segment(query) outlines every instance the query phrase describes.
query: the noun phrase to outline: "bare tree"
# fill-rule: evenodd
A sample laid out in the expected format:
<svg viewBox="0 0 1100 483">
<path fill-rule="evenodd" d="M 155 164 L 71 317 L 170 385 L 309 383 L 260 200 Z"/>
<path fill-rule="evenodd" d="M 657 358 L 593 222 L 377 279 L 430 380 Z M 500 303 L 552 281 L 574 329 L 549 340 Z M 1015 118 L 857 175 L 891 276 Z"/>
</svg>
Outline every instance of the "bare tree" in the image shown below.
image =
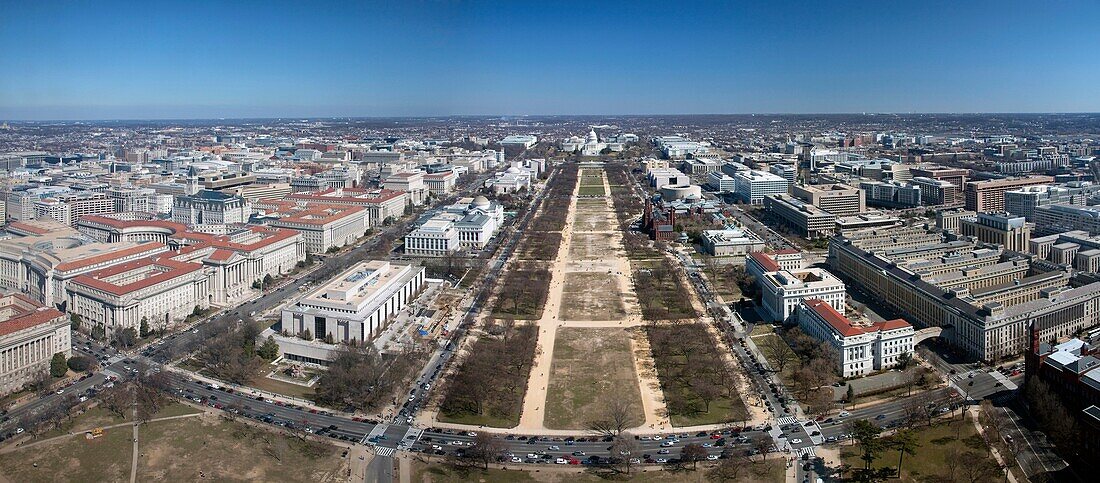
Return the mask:
<svg viewBox="0 0 1100 483">
<path fill-rule="evenodd" d="M 798 357 L 781 337 L 776 336 L 772 336 L 766 338 L 760 347 L 764 354 L 776 366 L 775 369 L 782 374 L 788 365 L 798 360 Z"/>
<path fill-rule="evenodd" d="M 753 439 L 752 444 L 754 449 L 756 449 L 762 456 L 762 458 L 765 462 L 769 452 L 770 452 L 773 444 L 769 436 L 758 436 Z"/>
<path fill-rule="evenodd" d="M 598 418 L 589 422 L 588 429 L 600 435 L 619 438 L 628 429 L 641 423 L 634 418 L 635 408 L 627 398 L 613 398 L 605 408 L 602 415 Z"/>
<path fill-rule="evenodd" d="M 629 475 L 633 468 L 635 456 L 640 450 L 639 446 L 629 434 L 624 433 L 622 436 L 615 438 L 610 448 L 611 460 L 619 471 Z"/>
<path fill-rule="evenodd" d="M 751 462 L 745 457 L 743 452 L 738 451 L 734 451 L 717 466 L 708 472 L 709 479 L 712 481 L 738 481 L 741 479 Z"/>
<path fill-rule="evenodd" d="M 681 462 L 690 462 L 692 466 L 692 469 L 696 469 L 698 461 L 705 460 L 708 454 L 707 449 L 696 443 L 691 443 L 684 446 L 681 450 L 680 456 Z"/>
<path fill-rule="evenodd" d="M 503 452 L 505 448 L 498 438 L 491 434 L 486 432 L 479 432 L 465 453 L 466 457 L 481 464 L 483 468 L 487 470 L 490 464 L 497 460 Z"/>
</svg>

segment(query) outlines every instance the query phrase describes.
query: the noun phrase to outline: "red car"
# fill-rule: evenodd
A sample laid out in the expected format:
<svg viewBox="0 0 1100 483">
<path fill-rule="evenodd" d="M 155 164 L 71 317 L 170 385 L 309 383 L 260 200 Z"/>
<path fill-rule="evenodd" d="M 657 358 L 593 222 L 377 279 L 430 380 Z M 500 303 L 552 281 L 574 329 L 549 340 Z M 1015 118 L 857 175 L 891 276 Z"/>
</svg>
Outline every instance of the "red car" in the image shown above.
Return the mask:
<svg viewBox="0 0 1100 483">
<path fill-rule="evenodd" d="M 308 412 L 316 414 L 318 412 L 317 409 L 310 409 L 310 411 Z"/>
<path fill-rule="evenodd" d="M 715 440 L 720 439 L 722 436 L 719 434 L 712 434 L 711 436 L 710 434 L 710 439 Z"/>
</svg>

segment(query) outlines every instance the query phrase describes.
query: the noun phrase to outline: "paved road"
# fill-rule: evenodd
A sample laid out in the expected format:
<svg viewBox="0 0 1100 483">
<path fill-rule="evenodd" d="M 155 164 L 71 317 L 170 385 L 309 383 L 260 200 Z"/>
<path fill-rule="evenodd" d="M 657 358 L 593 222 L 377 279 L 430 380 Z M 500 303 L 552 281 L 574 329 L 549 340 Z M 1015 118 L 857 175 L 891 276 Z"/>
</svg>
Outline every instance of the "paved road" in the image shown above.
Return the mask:
<svg viewBox="0 0 1100 483">
<path fill-rule="evenodd" d="M 368 483 L 392 483 L 393 479 L 393 458 L 388 456 L 375 455 L 368 465 L 365 481 Z"/>
</svg>

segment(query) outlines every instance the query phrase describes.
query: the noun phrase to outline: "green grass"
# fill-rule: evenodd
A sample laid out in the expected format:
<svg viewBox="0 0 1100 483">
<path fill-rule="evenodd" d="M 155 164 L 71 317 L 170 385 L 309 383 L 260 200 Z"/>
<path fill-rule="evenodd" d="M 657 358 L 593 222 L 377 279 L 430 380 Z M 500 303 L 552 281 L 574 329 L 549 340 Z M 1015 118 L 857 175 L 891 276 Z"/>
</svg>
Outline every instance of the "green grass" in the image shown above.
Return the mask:
<svg viewBox="0 0 1100 483">
<path fill-rule="evenodd" d="M 930 481 L 934 478 L 945 476 L 949 471 L 948 461 L 960 459 L 965 451 L 974 451 L 987 458 L 992 458 L 988 448 L 982 440 L 968 414 L 967 419 L 957 418 L 953 420 L 937 422 L 931 426 L 918 426 L 913 429 L 920 445 L 916 450 L 916 456 L 906 455 L 903 462 L 901 481 Z M 862 468 L 864 463 L 859 457 L 859 445 L 841 447 L 841 457 L 844 463 L 849 464 L 854 468 Z M 898 451 L 885 451 L 874 463 L 875 468 L 896 468 L 898 461 Z M 964 465 L 977 463 L 973 461 L 961 461 L 956 471 L 957 478 L 964 474 Z"/>
<path fill-rule="evenodd" d="M 583 185 L 578 188 L 578 196 L 602 196 L 606 195 L 606 190 L 602 184 L 595 186 L 585 186 Z"/>
<path fill-rule="evenodd" d="M 511 428 L 517 426 L 519 422 L 520 415 L 517 413 L 513 415 L 515 417 L 499 417 L 487 414 L 481 415 L 469 413 L 465 413 L 453 415 L 440 412 L 437 416 L 438 421 L 446 423 L 493 427 L 496 428 Z"/>
<path fill-rule="evenodd" d="M 747 417 L 747 412 L 741 399 L 731 399 L 723 397 L 711 402 L 709 412 L 701 412 L 686 414 L 672 414 L 670 420 L 673 426 L 680 427 L 725 423 L 733 421 L 744 421 Z"/>
</svg>

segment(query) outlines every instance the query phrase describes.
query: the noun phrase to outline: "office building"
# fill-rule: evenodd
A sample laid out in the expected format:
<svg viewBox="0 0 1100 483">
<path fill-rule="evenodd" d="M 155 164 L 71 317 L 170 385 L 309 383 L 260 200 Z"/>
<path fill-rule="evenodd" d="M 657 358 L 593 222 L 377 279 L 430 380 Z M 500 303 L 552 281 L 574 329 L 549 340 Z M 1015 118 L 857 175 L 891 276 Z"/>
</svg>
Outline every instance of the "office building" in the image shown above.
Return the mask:
<svg viewBox="0 0 1100 483">
<path fill-rule="evenodd" d="M 717 171 L 707 174 L 707 185 L 710 190 L 727 193 L 736 191 L 735 180 L 727 174 Z"/>
<path fill-rule="evenodd" d="M 138 329 L 143 318 L 153 328 L 166 328 L 174 322 L 183 320 L 197 308 L 205 308 L 211 305 L 210 282 L 200 263 L 178 261 L 169 253 L 161 255 L 115 265 L 78 276 L 70 281 L 66 289 L 70 302 L 69 311 L 78 315 L 91 327 L 102 327 L 109 338 L 118 331 L 129 328 Z"/>
<path fill-rule="evenodd" d="M 959 221 L 960 233 L 964 236 L 975 237 L 982 242 L 1002 245 L 1005 250 L 1024 252 L 1028 250 L 1033 224 L 1026 221 L 1024 217 L 1011 215 L 1007 213 L 983 213 L 977 213 L 974 218 L 964 218 Z"/>
<path fill-rule="evenodd" d="M 960 223 L 962 219 L 975 218 L 976 212 L 960 209 L 951 209 L 949 210 L 938 210 L 936 213 L 936 226 L 942 230 L 955 233 L 960 233 Z"/>
<path fill-rule="evenodd" d="M 908 184 L 918 187 L 920 190 L 922 204 L 932 206 L 937 206 L 941 205 L 954 206 L 962 203 L 963 199 L 959 187 L 947 181 L 924 177 L 913 177 Z"/>
<path fill-rule="evenodd" d="M 39 375 L 50 371 L 50 361 L 55 354 L 61 353 L 67 358 L 71 356 L 71 340 L 70 323 L 65 314 L 52 307 L 46 307 L 22 294 L 9 292 L 0 292 L 0 397 L 16 392 Z"/>
<path fill-rule="evenodd" d="M 647 178 L 651 187 L 659 189 L 664 186 L 669 185 L 679 186 L 690 184 L 690 179 L 687 175 L 676 169 L 670 168 L 652 168 L 647 171 Z"/>
<path fill-rule="evenodd" d="M 725 257 L 744 256 L 751 252 L 757 252 L 765 249 L 766 245 L 760 237 L 751 231 L 740 227 L 728 226 L 720 230 L 703 230 L 702 235 L 702 246 L 707 254 L 717 257 Z"/>
<path fill-rule="evenodd" d="M 763 171 L 752 170 L 737 172 L 733 177 L 735 181 L 735 193 L 742 202 L 752 204 L 761 204 L 768 195 L 779 194 L 785 195 L 789 189 L 787 180 L 779 176 Z"/>
<path fill-rule="evenodd" d="M 51 197 L 40 199 L 34 203 L 35 217 L 39 219 L 51 218 L 65 225 L 73 226 L 82 216 L 114 213 L 114 204 L 105 193 L 77 191 L 57 194 Z"/>
<path fill-rule="evenodd" d="M 381 226 L 405 215 L 408 204 L 408 196 L 405 192 L 383 189 L 379 190 L 351 189 L 333 189 L 310 193 L 294 193 L 287 196 L 288 200 L 314 201 L 326 204 L 353 205 L 362 206 L 368 209 L 368 222 L 373 227 Z"/>
<path fill-rule="evenodd" d="M 1049 176 L 1036 176 L 1026 177 L 972 181 L 967 182 L 965 186 L 965 209 L 980 212 L 998 212 L 1005 211 L 1005 192 L 1028 186 L 1051 184 L 1055 180 Z"/>
<path fill-rule="evenodd" d="M 429 192 L 424 181 L 425 173 L 419 170 L 414 171 L 400 171 L 385 178 L 382 183 L 382 187 L 387 190 L 402 191 L 407 193 L 409 201 L 413 206 L 421 206 L 426 200 Z"/>
<path fill-rule="evenodd" d="M 764 205 L 767 211 L 775 215 L 787 225 L 792 228 L 801 236 L 808 238 L 817 238 L 831 236 L 836 228 L 836 216 L 817 207 L 787 195 L 780 195 L 774 194 L 764 197 Z"/>
<path fill-rule="evenodd" d="M 254 208 L 263 212 L 263 216 L 260 220 L 271 226 L 295 230 L 301 233 L 307 252 L 318 254 L 354 243 L 359 238 L 365 235 L 370 226 L 367 208 L 362 206 L 329 204 L 313 201 L 265 200 L 255 203 Z"/>
<path fill-rule="evenodd" d="M 799 304 L 807 298 L 821 299 L 843 314 L 845 307 L 846 294 L 844 283 L 832 274 L 819 268 L 809 268 L 796 271 L 782 270 L 764 273 L 757 281 L 762 290 L 761 304 L 772 321 L 787 321 L 796 311 Z"/>
<path fill-rule="evenodd" d="M 791 195 L 839 217 L 844 216 L 856 215 L 866 212 L 866 204 L 862 190 L 839 184 L 829 184 L 827 185 L 803 185 L 791 187 Z"/>
<path fill-rule="evenodd" d="M 172 220 L 177 223 L 192 225 L 242 224 L 247 222 L 252 213 L 251 203 L 239 197 L 218 191 L 206 190 L 200 190 L 196 194 L 188 196 L 175 196 L 172 211 Z"/>
<path fill-rule="evenodd" d="M 805 333 L 833 347 L 837 355 L 840 376 L 845 378 L 854 377 L 896 366 L 899 358 L 904 354 L 913 355 L 914 328 L 903 319 L 897 319 L 875 323 L 856 324 L 840 313 L 828 302 L 815 298 L 803 300 L 799 307 L 798 324 Z"/>
<path fill-rule="evenodd" d="M 419 295 L 426 285 L 424 267 L 387 261 L 366 261 L 358 263 L 326 283 L 310 291 L 282 310 L 281 327 L 290 337 L 276 336 L 282 355 L 288 359 L 325 365 L 337 348 L 317 340 L 307 341 L 295 337 L 308 331 L 314 339 L 323 339 L 330 335 L 335 342 L 347 343 L 353 341 L 360 343 L 373 340 L 387 327 L 396 314 Z"/>
<path fill-rule="evenodd" d="M 893 208 L 910 208 L 922 205 L 921 189 L 919 185 L 894 181 L 860 181 L 859 188 L 864 193 L 866 205 Z"/>
<path fill-rule="evenodd" d="M 1084 231 L 1092 235 L 1100 234 L 1100 207 L 1069 205 L 1049 205 L 1036 207 L 1033 212 L 1033 216 L 1037 235 L 1046 235 L 1074 231 Z"/>
<path fill-rule="evenodd" d="M 509 135 L 501 140 L 500 143 L 503 147 L 521 147 L 525 149 L 533 146 L 538 143 L 538 138 L 533 135 Z"/>
<path fill-rule="evenodd" d="M 1088 182 L 1074 182 L 1063 185 L 1052 186 L 1044 185 L 1029 186 L 1005 192 L 1005 210 L 1010 213 L 1024 217 L 1029 221 L 1034 221 L 1033 216 L 1035 208 L 1042 206 L 1048 206 L 1058 204 L 1083 206 L 1088 205 L 1089 199 L 1100 194 L 1100 185 L 1093 184 Z"/>
</svg>

